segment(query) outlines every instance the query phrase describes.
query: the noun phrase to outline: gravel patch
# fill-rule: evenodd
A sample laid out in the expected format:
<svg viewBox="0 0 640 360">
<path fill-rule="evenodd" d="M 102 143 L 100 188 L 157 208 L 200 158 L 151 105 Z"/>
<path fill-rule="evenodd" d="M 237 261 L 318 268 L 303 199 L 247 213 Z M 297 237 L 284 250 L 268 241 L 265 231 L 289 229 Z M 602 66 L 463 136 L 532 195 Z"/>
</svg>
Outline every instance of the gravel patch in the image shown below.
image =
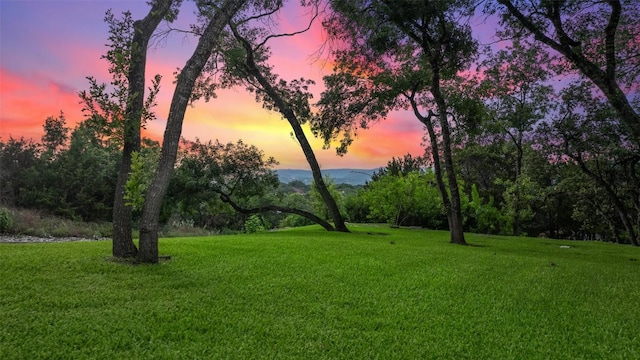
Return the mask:
<svg viewBox="0 0 640 360">
<path fill-rule="evenodd" d="M 110 239 L 104 238 L 100 238 L 96 239 L 77 237 L 42 237 L 22 235 L 2 235 L 0 238 L 0 243 L 45 243 L 68 242 L 93 241 L 104 241 Z"/>
</svg>

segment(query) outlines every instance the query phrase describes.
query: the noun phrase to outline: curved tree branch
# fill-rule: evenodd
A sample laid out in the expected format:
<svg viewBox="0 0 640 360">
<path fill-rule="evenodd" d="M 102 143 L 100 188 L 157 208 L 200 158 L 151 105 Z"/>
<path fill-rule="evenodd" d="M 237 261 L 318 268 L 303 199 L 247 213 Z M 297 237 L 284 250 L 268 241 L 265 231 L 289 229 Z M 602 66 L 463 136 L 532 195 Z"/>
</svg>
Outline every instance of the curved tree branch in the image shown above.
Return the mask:
<svg viewBox="0 0 640 360">
<path fill-rule="evenodd" d="M 331 224 L 312 213 L 300 209 L 274 205 L 265 205 L 254 208 L 243 208 L 231 199 L 228 195 L 218 191 L 216 191 L 219 195 L 221 200 L 231 206 L 236 211 L 242 214 L 246 215 L 267 212 L 271 212 L 269 211 L 288 213 L 299 215 L 308 219 L 321 226 L 328 231 L 335 231 L 335 228 Z"/>
<path fill-rule="evenodd" d="M 315 5 L 315 10 L 313 15 L 306 27 L 307 28 L 289 33 L 272 34 L 270 35 L 265 37 L 265 38 L 262 42 L 257 45 L 256 49 L 258 49 L 265 45 L 270 39 L 282 37 L 289 37 L 301 34 L 306 32 L 310 29 L 313 24 L 313 22 L 317 19 L 319 15 L 319 11 L 317 7 L 317 5 Z"/>
</svg>

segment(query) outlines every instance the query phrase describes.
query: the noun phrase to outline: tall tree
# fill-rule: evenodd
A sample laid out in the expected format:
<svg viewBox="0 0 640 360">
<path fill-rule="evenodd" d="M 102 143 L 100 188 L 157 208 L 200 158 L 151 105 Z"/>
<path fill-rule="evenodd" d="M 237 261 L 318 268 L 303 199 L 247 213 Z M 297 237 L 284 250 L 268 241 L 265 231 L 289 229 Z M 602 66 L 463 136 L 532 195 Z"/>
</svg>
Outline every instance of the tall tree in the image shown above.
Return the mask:
<svg viewBox="0 0 640 360">
<path fill-rule="evenodd" d="M 220 40 L 220 36 L 227 23 L 250 1 L 246 0 L 224 0 L 219 2 L 197 2 L 203 14 L 209 14 L 207 23 L 198 41 L 196 48 L 177 77 L 176 84 L 170 107 L 163 139 L 161 154 L 156 171 L 147 191 L 140 221 L 140 239 L 137 260 L 144 263 L 158 263 L 158 236 L 159 218 L 163 200 L 167 190 L 175 163 L 186 109 L 191 100 L 196 82 L 211 55 L 213 50 Z"/>
<path fill-rule="evenodd" d="M 323 178 L 320 167 L 311 145 L 304 132 L 302 125 L 311 119 L 312 113 L 309 102 L 312 96 L 308 88 L 314 82 L 303 78 L 287 82 L 273 73 L 272 68 L 267 62 L 269 58 L 269 41 L 275 38 L 288 37 L 293 36 L 308 30 L 317 16 L 317 1 L 302 1 L 302 6 L 309 5 L 315 9 L 314 15 L 305 29 L 290 33 L 274 33 L 272 25 L 273 17 L 277 12 L 282 4 L 266 9 L 262 14 L 256 14 L 247 20 L 237 20 L 229 22 L 230 34 L 219 49 L 219 57 L 213 60 L 208 67 L 212 73 L 219 73 L 222 69 L 222 80 L 219 86 L 234 86 L 241 85 L 256 94 L 256 101 L 261 102 L 266 109 L 278 111 L 291 127 L 294 135 L 300 146 L 311 169 L 315 185 L 333 221 L 335 230 L 344 232 L 348 231 L 343 217 L 335 200 L 331 194 Z M 257 25 L 262 23 L 267 24 L 264 28 Z"/>
<path fill-rule="evenodd" d="M 485 138 L 506 137 L 515 149 L 515 160 L 513 176 L 502 180 L 510 183 L 511 187 L 510 193 L 513 235 L 517 236 L 521 234 L 520 224 L 522 212 L 527 205 L 521 197 L 520 185 L 528 182 L 520 178 L 522 173 L 525 145 L 530 143 L 530 136 L 535 128 L 536 124 L 552 111 L 553 107 L 552 101 L 553 89 L 547 82 L 550 76 L 548 67 L 550 63 L 549 55 L 537 45 L 522 43 L 516 39 L 512 44 L 489 56 L 482 64 L 485 68 L 483 72 L 484 77 L 480 87 L 485 102 L 493 115 L 492 119 L 483 125 Z"/>
<path fill-rule="evenodd" d="M 609 103 L 595 97 L 587 83 L 575 83 L 563 90 L 563 101 L 558 119 L 539 130 L 546 150 L 551 152 L 549 157 L 574 163 L 592 181 L 592 185 L 604 195 L 617 216 L 623 232 L 627 234 L 625 242 L 639 246 L 637 231 L 640 221 L 640 187 L 639 176 L 640 152 L 638 147 L 625 132 L 624 125 Z"/>
<path fill-rule="evenodd" d="M 132 208 L 126 204 L 125 195 L 125 187 L 131 168 L 133 154 L 140 151 L 141 133 L 141 127 L 148 116 L 148 109 L 150 102 L 145 108 L 145 79 L 147 48 L 151 37 L 162 19 L 167 18 L 171 19 L 176 15 L 175 11 L 181 0 L 156 0 L 152 3 L 152 7 L 146 17 L 133 23 L 133 35 L 128 49 L 129 57 L 127 73 L 126 77 L 128 86 L 126 108 L 124 116 L 123 141 L 123 148 L 121 161 L 119 167 L 113 206 L 113 231 L 112 256 L 124 258 L 136 256 L 137 250 L 132 240 Z M 116 57 L 117 53 L 110 56 Z M 153 102 L 153 96 L 149 99 Z"/>
<path fill-rule="evenodd" d="M 47 117 L 43 126 L 44 134 L 41 139 L 45 151 L 50 157 L 54 157 L 68 141 L 69 137 L 69 128 L 66 127 L 66 119 L 63 113 L 61 112 L 59 117 Z"/>
<path fill-rule="evenodd" d="M 524 143 L 528 140 L 526 136 L 533 131 L 537 122 L 543 119 L 553 108 L 552 99 L 553 89 L 547 82 L 550 77 L 549 69 L 550 59 L 547 53 L 538 46 L 525 44 L 517 40 L 511 44 L 491 55 L 482 63 L 484 79 L 481 84 L 481 95 L 484 99 L 493 116 L 492 121 L 484 124 L 486 136 L 491 137 L 495 132 L 499 136 L 505 136 L 514 145 L 516 152 L 516 159 L 514 171 L 515 178 L 522 173 L 522 164 L 524 152 Z"/>
<path fill-rule="evenodd" d="M 109 25 L 109 35 L 108 51 L 102 58 L 107 60 L 112 78 L 110 88 L 105 84 L 100 84 L 94 77 L 88 77 L 91 89 L 79 93 L 87 117 L 86 126 L 93 128 L 99 137 L 122 150 L 114 196 L 112 215 L 113 233 L 112 256 L 122 258 L 134 257 L 137 252 L 132 236 L 132 210 L 125 200 L 125 185 L 131 171 L 131 163 L 132 155 L 140 150 L 141 128 L 147 121 L 152 120 L 155 116 L 151 109 L 155 104 L 155 98 L 159 90 L 160 75 L 154 77 L 149 94 L 145 95 L 145 79 L 147 48 L 151 37 L 162 19 L 174 20 L 181 0 L 154 0 L 150 2 L 151 9 L 144 19 L 133 21 L 130 12 L 125 12 L 120 20 L 108 11 L 104 19 Z"/>
<path fill-rule="evenodd" d="M 640 26 L 637 21 L 640 16 L 640 3 L 633 0 L 581 1 L 546 0 L 497 0 L 498 8 L 502 12 L 505 37 L 513 37 L 530 36 L 554 50 L 565 60 L 566 64 L 560 64 L 560 72 L 567 73 L 577 70 L 602 92 L 627 128 L 636 144 L 640 144 L 640 115 L 627 96 L 637 86 L 640 75 L 640 43 L 637 39 L 640 35 Z"/>
<path fill-rule="evenodd" d="M 471 1 L 445 1 L 439 0 L 419 2 L 409 0 L 397 1 L 352 1 L 336 0 L 330 2 L 334 13 L 326 23 L 327 30 L 337 45 L 335 74 L 325 78 L 327 89 L 320 102 L 321 113 L 314 125 L 327 142 L 343 133 L 343 140 L 338 152 L 344 152 L 353 139 L 352 132 L 360 126 L 367 128 L 367 124 L 385 118 L 389 111 L 400 108 L 410 108 L 427 129 L 436 179 L 448 220 L 452 243 L 465 244 L 460 196 L 452 156 L 452 109 L 443 90 L 443 84 L 468 65 L 477 47 L 471 36 L 470 28 L 461 21 L 471 10 Z"/>
</svg>

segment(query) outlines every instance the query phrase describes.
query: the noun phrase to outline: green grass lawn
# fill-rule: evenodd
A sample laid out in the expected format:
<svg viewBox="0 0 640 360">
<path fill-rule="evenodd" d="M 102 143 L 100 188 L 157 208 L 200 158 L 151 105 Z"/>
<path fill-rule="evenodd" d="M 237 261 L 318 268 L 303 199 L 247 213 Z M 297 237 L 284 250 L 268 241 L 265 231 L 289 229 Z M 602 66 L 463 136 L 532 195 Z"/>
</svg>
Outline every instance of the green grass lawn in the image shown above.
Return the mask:
<svg viewBox="0 0 640 360">
<path fill-rule="evenodd" d="M 160 250 L 172 259 L 155 266 L 134 266 L 108 261 L 110 242 L 26 244 L 0 244 L 0 359 L 138 359 L 145 358 L 168 359 L 325 359 L 639 359 L 640 351 L 640 248 L 602 243 L 559 241 L 544 239 L 494 237 L 467 234 L 468 248 L 449 244 L 447 232 L 356 227 L 351 234 L 327 233 L 315 227 L 251 235 L 161 239 Z"/>
</svg>

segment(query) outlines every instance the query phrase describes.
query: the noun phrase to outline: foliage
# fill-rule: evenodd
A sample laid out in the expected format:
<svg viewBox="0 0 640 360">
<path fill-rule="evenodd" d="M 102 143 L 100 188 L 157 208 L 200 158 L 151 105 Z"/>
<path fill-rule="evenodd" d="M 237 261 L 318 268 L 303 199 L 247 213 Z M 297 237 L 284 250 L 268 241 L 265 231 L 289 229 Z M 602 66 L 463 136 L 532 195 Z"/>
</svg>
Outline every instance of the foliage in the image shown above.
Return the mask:
<svg viewBox="0 0 640 360">
<path fill-rule="evenodd" d="M 66 125 L 66 119 L 63 113 L 61 112 L 59 117 L 52 117 L 54 116 L 47 117 L 43 126 L 44 134 L 42 137 L 42 146 L 45 152 L 50 156 L 55 156 L 62 147 L 66 145 L 69 137 L 69 129 Z"/>
<path fill-rule="evenodd" d="M 522 223 L 529 221 L 534 218 L 534 213 L 533 208 L 538 201 L 543 197 L 543 192 L 541 188 L 526 175 L 521 175 L 514 182 L 510 181 L 505 181 L 501 183 L 507 187 L 504 194 L 504 211 L 507 218 L 507 222 L 506 227 L 510 229 L 515 236 L 519 236 Z"/>
<path fill-rule="evenodd" d="M 247 233 L 253 233 L 264 232 L 266 229 L 260 216 L 255 214 L 248 217 L 244 224 L 244 228 Z"/>
<path fill-rule="evenodd" d="M 147 139 L 146 146 L 139 152 L 133 152 L 131 162 L 131 171 L 125 185 L 125 193 L 124 197 L 127 206 L 131 206 L 135 210 L 141 210 L 143 205 L 146 191 L 151 181 L 152 176 L 155 171 L 160 152 L 159 145 Z"/>
<path fill-rule="evenodd" d="M 313 222 L 306 218 L 295 214 L 290 214 L 286 216 L 278 223 L 278 228 L 285 228 L 300 227 L 310 225 L 314 224 L 313 223 Z"/>
<path fill-rule="evenodd" d="M 574 164 L 567 164 L 564 176 L 562 180 L 558 185 L 558 192 L 564 192 L 573 199 L 571 206 L 566 211 L 569 217 L 567 222 L 571 221 L 575 223 L 574 226 L 564 231 L 579 239 L 597 239 L 607 241 L 622 243 L 626 242 L 624 238 L 623 226 L 616 211 L 615 207 L 610 200 L 605 192 L 600 189 L 589 176 L 582 171 L 579 167 Z"/>
<path fill-rule="evenodd" d="M 50 244 L 0 244 L 0 295 L 0 357 L 4 359 L 30 358 L 180 358 L 187 354 L 205 354 L 209 357 L 246 359 L 373 358 L 567 358 L 639 359 L 640 353 L 635 331 L 640 325 L 640 313 L 635 311 L 640 287 L 638 269 L 639 248 L 600 243 L 467 235 L 474 247 L 455 247 L 447 244 L 447 232 L 352 226 L 353 234 L 320 231 L 318 227 L 237 236 L 161 239 L 161 250 L 173 257 L 159 266 L 133 266 L 105 260 L 109 242 L 89 242 Z"/>
<path fill-rule="evenodd" d="M 640 47 L 637 37 L 640 32 L 637 20 L 640 16 L 640 7 L 637 2 L 616 0 L 601 2 L 577 1 L 549 1 L 543 0 L 527 1 L 497 0 L 498 5 L 492 2 L 486 3 L 490 12 L 500 12 L 503 28 L 498 35 L 503 38 L 530 38 L 554 50 L 558 55 L 552 61 L 559 75 L 571 75 L 577 72 L 579 79 L 588 79 L 588 86 L 592 92 L 602 94 L 622 122 L 626 125 L 628 133 L 636 145 L 640 145 L 640 113 L 632 105 L 637 96 L 636 85 L 640 77 L 639 57 Z"/>
<path fill-rule="evenodd" d="M 11 212 L 6 208 L 2 207 L 1 209 L 0 207 L 0 234 L 4 233 L 8 233 L 12 228 L 13 224 L 13 220 Z"/>
<path fill-rule="evenodd" d="M 623 240 L 613 231 L 615 238 L 619 241 L 637 244 L 638 194 L 638 165 L 640 161 L 639 148 L 630 135 L 627 126 L 608 102 L 592 93 L 589 84 L 581 81 L 569 85 L 562 92 L 562 101 L 557 119 L 539 129 L 539 139 L 550 158 L 561 159 L 577 166 L 592 183 L 586 184 L 577 194 L 588 197 L 580 203 L 585 205 L 599 198 L 603 201 L 583 209 L 577 209 L 576 215 L 584 219 L 579 213 L 584 211 L 600 214 L 610 227 L 619 229 L 627 234 Z"/>
<path fill-rule="evenodd" d="M 466 212 L 467 214 L 466 225 L 469 231 L 477 233 L 494 234 L 502 234 L 501 227 L 503 226 L 504 218 L 499 209 L 495 206 L 493 197 L 489 197 L 486 201 L 480 197 L 476 184 L 472 184 L 471 198 L 466 207 L 467 208 Z"/>
<path fill-rule="evenodd" d="M 381 177 L 368 185 L 363 194 L 363 198 L 369 208 L 369 216 L 371 220 L 386 222 L 391 225 L 418 225 L 429 228 L 436 229 L 442 228 L 443 224 L 444 211 L 438 191 L 434 184 L 434 174 L 428 170 L 426 173 L 411 172 L 406 175 L 395 176 L 388 174 Z"/>
<path fill-rule="evenodd" d="M 265 203 L 278 186 L 279 182 L 273 167 L 278 163 L 273 157 L 265 157 L 264 153 L 253 145 L 246 144 L 240 140 L 234 143 L 202 142 L 198 139 L 192 142 L 185 141 L 170 186 L 168 203 L 172 204 L 173 211 L 183 218 L 195 221 L 197 226 L 217 228 L 228 227 L 242 227 L 242 219 L 220 197 L 225 197 L 241 206 L 248 207 Z"/>
<path fill-rule="evenodd" d="M 355 129 L 386 118 L 389 111 L 400 109 L 412 110 L 418 121 L 426 127 L 435 177 L 448 221 L 452 243 L 465 244 L 460 196 L 452 156 L 452 143 L 455 119 L 456 104 L 465 104 L 465 111 L 458 112 L 468 114 L 468 104 L 479 104 L 475 101 L 452 101 L 447 97 L 446 82 L 456 82 L 456 74 L 469 66 L 477 51 L 477 43 L 471 35 L 470 25 L 461 19 L 471 16 L 474 6 L 473 1 L 437 1 L 429 2 L 401 1 L 347 1 L 338 0 L 330 2 L 334 12 L 324 24 L 330 35 L 339 44 L 334 52 L 336 59 L 333 73 L 325 78 L 326 88 L 318 104 L 320 111 L 314 120 L 313 129 L 328 143 L 342 135 L 341 144 L 337 149 L 339 154 L 344 153 L 352 141 L 352 134 Z"/>
<path fill-rule="evenodd" d="M 331 219 L 330 213 L 314 181 L 311 185 L 310 190 L 310 195 L 312 206 L 314 213 L 318 214 L 322 217 L 327 220 Z M 343 196 L 341 192 L 339 192 L 335 183 L 329 176 L 324 176 L 324 182 L 329 192 L 335 201 L 341 213 L 344 213 L 343 200 Z"/>
<path fill-rule="evenodd" d="M 403 175 L 405 176 L 412 172 L 423 172 L 428 164 L 428 158 L 419 156 L 415 157 L 408 153 L 401 158 L 397 158 L 393 157 L 387 164 L 387 166 L 376 171 L 372 174 L 371 178 L 372 182 L 377 180 L 385 175 L 398 176 Z"/>
<path fill-rule="evenodd" d="M 87 77 L 89 84 L 89 90 L 80 91 L 79 94 L 88 125 L 95 129 L 99 139 L 103 141 L 114 145 L 119 148 L 123 146 L 127 106 L 132 98 L 142 94 L 130 94 L 129 71 L 134 57 L 139 57 L 138 50 L 132 48 L 134 33 L 134 22 L 130 12 L 124 12 L 121 19 L 116 18 L 110 10 L 106 13 L 104 20 L 109 26 L 108 52 L 100 58 L 107 60 L 108 70 L 112 77 L 110 84 L 102 83 L 92 76 Z M 155 113 L 151 110 L 156 104 L 156 99 L 160 89 L 161 75 L 157 75 L 153 78 L 140 115 L 140 125 L 144 128 L 146 122 L 155 119 Z"/>
<path fill-rule="evenodd" d="M 256 13 L 247 20 L 240 19 L 229 19 L 229 36 L 223 37 L 205 69 L 205 82 L 208 88 L 243 86 L 247 91 L 255 93 L 256 99 L 265 109 L 278 112 L 289 124 L 292 130 L 292 135 L 298 142 L 312 171 L 317 190 L 333 222 L 333 226 L 324 220 L 324 226 L 329 230 L 348 232 L 339 206 L 324 182 L 319 164 L 302 126 L 312 118 L 310 100 L 313 96 L 309 88 L 314 85 L 314 81 L 302 78 L 286 81 L 273 72 L 273 66 L 268 63 L 271 54 L 269 46 L 269 42 L 278 37 L 290 37 L 308 31 L 319 14 L 319 1 L 302 1 L 300 5 L 310 8 L 311 17 L 306 28 L 286 33 L 279 33 L 276 26 L 272 25 L 273 17 L 282 9 L 283 3 L 279 1 L 271 1 L 254 3 Z M 208 81 L 213 77 L 219 77 L 219 81 Z M 322 218 L 316 218 L 316 222 Z"/>
<path fill-rule="evenodd" d="M 354 223 L 366 223 L 371 221 L 370 210 L 369 206 L 365 198 L 366 193 L 366 189 L 362 189 L 357 192 L 346 197 L 344 203 L 345 215 L 348 221 Z"/>
<path fill-rule="evenodd" d="M 39 177 L 39 173 L 43 165 L 43 161 L 40 157 L 41 153 L 40 147 L 31 140 L 10 138 L 5 142 L 0 139 L 0 182 L 0 203 L 5 205 L 16 206 L 34 206 L 25 199 L 25 191 L 33 187 Z"/>
<path fill-rule="evenodd" d="M 24 140 L 10 139 L 5 145 L 0 141 L 2 170 L 0 175 L 3 203 L 8 205 L 28 208 L 41 209 L 63 216 L 93 221 L 109 219 L 113 198 L 114 181 L 116 168 L 115 151 L 111 148 L 103 146 L 91 128 L 82 123 L 73 130 L 67 147 L 58 149 L 55 155 L 43 145 Z M 64 133 L 70 129 L 63 128 Z"/>
<path fill-rule="evenodd" d="M 550 64 L 550 55 L 543 50 L 538 44 L 528 44 L 515 40 L 512 44 L 485 59 L 482 64 L 484 78 L 481 82 L 479 91 L 492 115 L 481 124 L 483 134 L 479 137 L 491 141 L 506 139 L 512 146 L 515 158 L 513 173 L 515 177 L 521 176 L 525 149 L 530 140 L 536 125 L 551 113 L 557 105 L 553 102 L 554 92 L 553 88 L 548 81 L 551 76 L 549 68 Z"/>
<path fill-rule="evenodd" d="M 336 58 L 333 73 L 324 78 L 326 88 L 318 104 L 320 112 L 313 120 L 313 130 L 323 138 L 328 146 L 333 139 L 341 137 L 341 142 L 336 151 L 341 154 L 346 152 L 359 128 L 367 128 L 370 124 L 385 119 L 391 111 L 399 109 L 411 109 L 410 97 L 414 99 L 421 108 L 431 108 L 436 114 L 434 97 L 441 94 L 431 94 L 432 86 L 441 86 L 433 82 L 433 75 L 435 71 L 439 80 L 451 80 L 456 72 L 467 67 L 476 50 L 476 46 L 470 35 L 470 28 L 459 20 L 467 10 L 468 2 L 441 1 L 419 3 L 411 1 L 339 1 L 330 1 L 334 13 L 323 23 L 329 35 L 336 43 L 333 53 Z"/>
<path fill-rule="evenodd" d="M 131 172 L 125 186 L 125 193 L 124 197 L 127 206 L 131 206 L 133 209 L 140 210 L 144 200 L 144 193 L 148 184 L 143 180 L 143 167 L 144 163 L 141 159 L 138 152 L 133 152 L 131 160 Z"/>
<path fill-rule="evenodd" d="M 505 189 L 503 185 L 496 183 L 496 179 L 515 179 L 514 166 L 516 162 L 516 155 L 507 141 L 503 139 L 496 139 L 489 142 L 477 141 L 465 144 L 465 146 L 455 149 L 454 160 L 458 167 L 458 171 L 461 181 L 465 186 L 464 191 L 470 195 L 472 191 L 471 186 L 475 185 L 480 197 L 487 199 L 493 197 L 496 204 L 500 204 Z"/>
</svg>

